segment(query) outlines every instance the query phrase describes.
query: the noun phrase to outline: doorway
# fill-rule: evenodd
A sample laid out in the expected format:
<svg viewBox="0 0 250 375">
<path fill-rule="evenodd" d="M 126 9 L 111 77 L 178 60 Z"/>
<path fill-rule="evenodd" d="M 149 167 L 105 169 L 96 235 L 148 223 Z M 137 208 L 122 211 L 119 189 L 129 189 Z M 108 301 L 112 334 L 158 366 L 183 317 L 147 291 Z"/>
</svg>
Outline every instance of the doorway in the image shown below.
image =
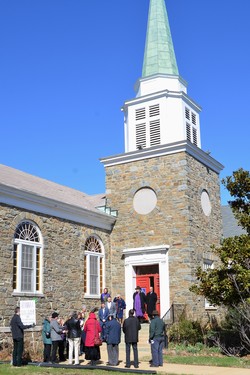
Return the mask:
<svg viewBox="0 0 250 375">
<path fill-rule="evenodd" d="M 135 266 L 135 271 L 136 285 L 139 285 L 142 289 L 142 290 L 145 294 L 146 295 L 149 291 L 150 286 L 154 288 L 154 292 L 156 293 L 158 298 L 157 297 L 156 309 L 159 313 L 160 315 L 160 284 L 159 271 L 159 267 L 158 263 L 153 265 L 152 265 Z"/>
</svg>

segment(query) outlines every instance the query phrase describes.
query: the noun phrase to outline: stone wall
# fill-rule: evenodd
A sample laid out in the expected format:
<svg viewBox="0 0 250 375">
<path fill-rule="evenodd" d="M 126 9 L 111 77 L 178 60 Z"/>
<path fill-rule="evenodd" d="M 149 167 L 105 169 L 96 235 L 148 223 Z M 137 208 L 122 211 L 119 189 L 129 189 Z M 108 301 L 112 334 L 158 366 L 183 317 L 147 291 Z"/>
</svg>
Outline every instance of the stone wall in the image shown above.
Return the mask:
<svg viewBox="0 0 250 375">
<path fill-rule="evenodd" d="M 33 327 L 35 328 L 25 330 L 24 337 L 24 348 L 23 359 L 29 361 L 39 361 L 39 362 L 43 361 L 43 351 L 44 347 L 42 339 L 41 331 L 41 327 Z M 0 327 L 0 360 L 8 361 L 6 360 L 12 361 L 13 341 L 10 329 L 6 328 Z"/>
<path fill-rule="evenodd" d="M 0 255 L 1 259 L 0 266 L 0 327 L 8 327 L 10 319 L 13 315 L 15 307 L 18 306 L 21 299 L 31 299 L 35 298 L 36 302 L 37 324 L 41 325 L 45 316 L 49 315 L 56 309 L 62 317 L 66 318 L 72 310 L 81 310 L 82 304 L 86 305 L 88 309 L 100 304 L 100 300 L 84 299 L 84 287 L 83 283 L 84 277 L 84 245 L 87 237 L 94 234 L 100 237 L 105 249 L 106 276 L 110 274 L 110 259 L 109 255 L 110 241 L 109 239 L 110 235 L 107 231 L 92 227 L 89 227 L 57 218 L 26 211 L 5 205 L 0 205 L 0 231 L 1 235 L 0 244 Z M 44 243 L 43 260 L 43 296 L 39 296 L 27 294 L 13 295 L 13 261 L 12 257 L 13 251 L 13 240 L 16 227 L 22 220 L 30 220 L 38 226 L 42 234 Z M 107 276 L 107 287 L 111 288 L 111 280 Z"/>
<path fill-rule="evenodd" d="M 189 288 L 194 281 L 194 272 L 198 265 L 202 265 L 204 256 L 211 258 L 210 245 L 219 243 L 222 232 L 222 225 L 220 209 L 220 199 L 219 176 L 184 151 L 176 154 L 135 161 L 129 163 L 106 167 L 106 184 L 107 204 L 118 211 L 118 218 L 111 236 L 111 270 L 113 289 L 113 294 L 125 292 L 124 262 L 122 255 L 123 249 L 165 245 L 170 245 L 169 256 L 170 302 L 187 306 L 186 310 L 191 317 L 206 315 L 204 308 L 204 301 L 198 298 L 189 292 Z M 133 198 L 136 191 L 143 187 L 151 187 L 157 195 L 157 207 L 147 215 L 138 215 L 133 208 Z M 203 189 L 207 190 L 211 198 L 212 210 L 210 217 L 205 216 L 201 207 L 201 193 Z"/>
</svg>

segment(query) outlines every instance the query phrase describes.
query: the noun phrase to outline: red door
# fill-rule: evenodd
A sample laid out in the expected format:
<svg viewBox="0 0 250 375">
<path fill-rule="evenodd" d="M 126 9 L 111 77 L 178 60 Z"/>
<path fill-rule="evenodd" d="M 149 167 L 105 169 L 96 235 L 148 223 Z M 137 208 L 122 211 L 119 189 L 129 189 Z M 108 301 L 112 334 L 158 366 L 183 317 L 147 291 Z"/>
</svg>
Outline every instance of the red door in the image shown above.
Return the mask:
<svg viewBox="0 0 250 375">
<path fill-rule="evenodd" d="M 136 267 L 136 285 L 139 285 L 142 289 L 142 290 L 146 295 L 149 291 L 149 289 L 151 286 L 154 288 L 154 292 L 156 293 L 158 297 L 156 305 L 156 308 L 160 315 L 160 289 L 159 276 L 158 265 L 154 265 L 152 266 L 140 266 Z"/>
</svg>

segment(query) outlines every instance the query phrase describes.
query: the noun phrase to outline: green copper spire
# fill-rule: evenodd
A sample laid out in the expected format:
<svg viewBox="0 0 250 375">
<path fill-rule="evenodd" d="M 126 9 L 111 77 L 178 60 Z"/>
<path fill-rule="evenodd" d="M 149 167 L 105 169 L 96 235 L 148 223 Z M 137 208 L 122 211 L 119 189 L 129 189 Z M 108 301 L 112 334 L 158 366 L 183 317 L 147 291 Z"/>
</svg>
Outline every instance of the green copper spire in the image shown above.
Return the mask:
<svg viewBox="0 0 250 375">
<path fill-rule="evenodd" d="M 142 77 L 147 77 L 159 73 L 171 75 L 179 75 L 171 34 L 168 18 L 165 2 L 165 0 L 150 0 L 150 7 L 149 11 L 148 24 L 143 67 Z"/>
</svg>

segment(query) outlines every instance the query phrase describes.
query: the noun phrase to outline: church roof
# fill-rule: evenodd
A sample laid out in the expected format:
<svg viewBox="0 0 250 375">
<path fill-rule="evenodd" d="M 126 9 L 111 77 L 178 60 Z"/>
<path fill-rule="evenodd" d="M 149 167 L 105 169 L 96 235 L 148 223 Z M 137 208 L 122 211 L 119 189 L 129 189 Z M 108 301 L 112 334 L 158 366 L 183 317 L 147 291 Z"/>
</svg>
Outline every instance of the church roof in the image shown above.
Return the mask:
<svg viewBox="0 0 250 375">
<path fill-rule="evenodd" d="M 0 164 L 0 187 L 3 186 L 11 187 L 18 190 L 36 195 L 39 197 L 44 197 L 48 199 L 65 203 L 69 205 L 86 209 L 90 211 L 101 212 L 95 208 L 98 206 L 102 206 L 104 198 L 105 198 L 104 194 L 100 194 L 92 196 L 86 195 L 88 194 L 82 192 L 53 182 L 36 176 L 34 176 L 16 169 Z"/>
<path fill-rule="evenodd" d="M 146 77 L 157 74 L 179 75 L 172 39 L 165 2 L 165 0 L 150 0 L 150 5 L 146 40 L 144 58 L 142 77 Z"/>
<path fill-rule="evenodd" d="M 238 225 L 237 221 L 235 218 L 231 208 L 229 205 L 224 205 L 226 206 L 221 206 L 222 219 L 223 223 L 223 237 L 226 238 L 235 236 L 239 236 L 243 234 L 246 234 L 246 232 L 242 227 Z"/>
</svg>

